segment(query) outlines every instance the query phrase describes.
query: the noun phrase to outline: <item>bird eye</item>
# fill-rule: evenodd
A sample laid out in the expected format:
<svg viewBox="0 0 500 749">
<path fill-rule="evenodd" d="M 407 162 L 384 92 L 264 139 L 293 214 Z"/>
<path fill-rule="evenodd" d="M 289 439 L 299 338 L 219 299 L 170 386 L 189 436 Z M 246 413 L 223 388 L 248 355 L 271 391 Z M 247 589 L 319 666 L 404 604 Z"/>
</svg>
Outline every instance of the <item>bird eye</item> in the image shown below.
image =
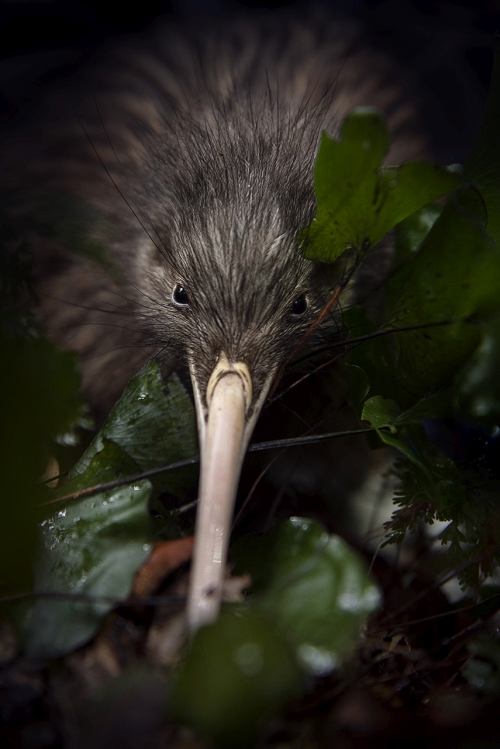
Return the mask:
<svg viewBox="0 0 500 749">
<path fill-rule="evenodd" d="M 292 305 L 292 314 L 298 316 L 304 314 L 307 309 L 307 300 L 305 294 L 300 294 L 295 300 Z"/>
<path fill-rule="evenodd" d="M 186 290 L 181 284 L 177 284 L 174 289 L 172 295 L 172 299 L 174 303 L 179 306 L 185 306 L 189 305 L 189 298 Z"/>
</svg>

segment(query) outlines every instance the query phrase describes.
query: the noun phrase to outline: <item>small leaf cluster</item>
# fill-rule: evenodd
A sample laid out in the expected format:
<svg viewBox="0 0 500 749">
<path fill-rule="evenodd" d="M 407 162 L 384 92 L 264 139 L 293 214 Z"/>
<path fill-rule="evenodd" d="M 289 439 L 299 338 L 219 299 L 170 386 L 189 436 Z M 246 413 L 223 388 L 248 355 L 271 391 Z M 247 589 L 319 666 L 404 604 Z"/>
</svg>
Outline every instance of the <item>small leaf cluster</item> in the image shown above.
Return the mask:
<svg viewBox="0 0 500 749">
<path fill-rule="evenodd" d="M 392 471 L 398 480 L 394 501 L 399 505 L 388 527 L 388 541 L 399 542 L 422 521 L 440 520 L 449 523 L 440 536 L 461 571 L 462 584 L 479 584 L 500 559 L 500 498 L 497 471 L 483 456 L 445 454 L 432 441 L 433 426 L 445 418 L 459 424 L 474 424 L 484 430 L 484 444 L 492 442 L 500 421 L 500 45 L 497 39 L 492 84 L 482 127 L 464 168 L 439 169 L 423 163 L 406 164 L 398 168 L 381 166 L 389 145 L 384 119 L 372 110 L 355 110 L 346 118 L 337 141 L 324 134 L 315 169 L 315 187 L 318 206 L 316 219 L 304 233 L 303 251 L 309 258 L 334 263 L 348 249 L 352 259 L 345 279 L 353 278 L 369 250 L 391 228 L 395 233 L 393 265 L 375 321 L 370 319 L 362 309 L 354 307 L 342 312 L 344 324 L 349 333 L 346 343 L 346 362 L 349 381 L 349 400 L 363 422 L 374 429 L 378 439 L 372 445 L 391 445 L 400 455 Z M 435 200 L 449 192 L 446 204 Z"/>
</svg>

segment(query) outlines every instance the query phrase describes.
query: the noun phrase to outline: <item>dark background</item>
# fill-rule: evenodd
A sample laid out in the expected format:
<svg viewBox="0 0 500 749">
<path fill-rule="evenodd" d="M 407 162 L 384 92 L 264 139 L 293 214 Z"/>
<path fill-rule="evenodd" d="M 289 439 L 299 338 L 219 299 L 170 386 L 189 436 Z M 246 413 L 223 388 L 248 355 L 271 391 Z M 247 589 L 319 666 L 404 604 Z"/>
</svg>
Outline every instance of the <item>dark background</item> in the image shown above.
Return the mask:
<svg viewBox="0 0 500 749">
<path fill-rule="evenodd" d="M 420 80 L 426 93 L 427 103 L 424 114 L 427 128 L 434 134 L 435 158 L 444 163 L 463 161 L 480 120 L 491 69 L 493 34 L 500 25 L 500 0 L 463 0 L 459 2 L 437 0 L 336 0 L 324 3 L 360 21 L 372 42 L 390 51 L 399 63 L 412 69 Z M 100 45 L 114 37 L 146 29 L 160 17 L 193 16 L 200 13 L 223 16 L 235 9 L 259 6 L 269 8 L 295 4 L 288 2 L 237 2 L 233 0 L 145 0 L 124 4 L 102 0 L 11 0 L 0 3 L 0 122 L 10 121 L 22 106 L 53 80 L 65 77 Z"/>
</svg>

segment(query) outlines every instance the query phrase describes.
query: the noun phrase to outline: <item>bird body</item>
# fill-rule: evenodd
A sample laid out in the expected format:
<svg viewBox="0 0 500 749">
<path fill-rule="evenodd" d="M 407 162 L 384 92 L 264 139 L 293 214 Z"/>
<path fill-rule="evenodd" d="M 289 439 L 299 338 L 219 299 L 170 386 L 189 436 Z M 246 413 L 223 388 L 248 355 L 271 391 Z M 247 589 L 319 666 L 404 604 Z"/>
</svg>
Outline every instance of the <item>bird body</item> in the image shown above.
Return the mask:
<svg viewBox="0 0 500 749">
<path fill-rule="evenodd" d="M 106 245 L 118 272 L 106 275 L 93 260 L 46 241 L 38 241 L 40 313 L 46 328 L 58 343 L 80 354 L 84 393 L 90 403 L 107 411 L 142 361 L 161 350 L 173 361 L 183 360 L 187 349 L 201 351 L 207 364 L 214 359 L 213 340 L 224 337 L 233 354 L 241 343 L 258 363 L 263 335 L 268 353 L 277 361 L 285 348 L 290 349 L 324 303 L 332 281 L 322 282 L 323 268 L 301 258 L 295 237 L 314 215 L 313 166 L 321 129 L 335 133 L 346 113 L 356 105 L 375 105 L 387 114 L 393 140 L 389 161 L 395 164 L 422 155 L 425 147 L 414 126 L 415 108 L 400 76 L 394 73 L 386 56 L 365 50 L 352 24 L 318 13 L 303 18 L 285 13 L 239 18 L 222 24 L 166 26 L 148 35 L 123 42 L 98 55 L 68 83 L 64 81 L 42 96 L 35 119 L 16 121 L 5 138 L 4 179 L 10 186 L 71 194 L 96 208 L 108 221 L 87 228 Z M 172 292 L 177 283 L 187 290 L 190 311 L 172 302 Z M 288 315 L 297 296 L 308 294 L 308 310 L 301 316 Z"/>
<path fill-rule="evenodd" d="M 143 361 L 154 355 L 164 359 L 167 368 L 189 369 L 197 408 L 203 466 L 219 453 L 229 475 L 228 506 L 222 511 L 227 526 L 245 448 L 268 391 L 293 350 L 333 293 L 340 271 L 307 260 L 301 255 L 298 234 L 314 217 L 313 165 L 322 129 L 335 133 L 346 113 L 355 105 L 374 105 L 385 111 L 394 142 L 388 160 L 396 163 L 423 155 L 424 145 L 411 128 L 414 107 L 386 57 L 363 48 L 352 25 L 317 14 L 306 20 L 289 15 L 233 19 L 218 27 L 169 26 L 117 45 L 93 60 L 71 86 L 60 84 L 40 104 L 40 126 L 18 127 L 9 135 L 5 173 L 10 185 L 72 194 L 104 219 L 89 225 L 89 232 L 108 248 L 107 273 L 100 264 L 43 238 L 35 239 L 39 276 L 40 314 L 50 335 L 60 344 L 77 352 L 81 360 L 83 393 L 94 406 L 106 412 Z M 211 548 L 195 552 L 195 567 L 203 554 L 220 569 L 212 587 L 220 586 L 228 534 L 207 516 L 204 527 L 213 523 Z M 230 400 L 237 412 L 229 427 L 213 415 L 212 400 L 221 411 Z M 214 474 L 211 487 L 201 475 L 201 505 L 206 508 L 220 479 Z M 194 628 L 215 615 L 213 606 L 210 613 L 191 615 Z M 225 449 L 228 428 L 236 435 L 233 450 Z M 198 525 L 197 538 L 206 532 Z"/>
</svg>

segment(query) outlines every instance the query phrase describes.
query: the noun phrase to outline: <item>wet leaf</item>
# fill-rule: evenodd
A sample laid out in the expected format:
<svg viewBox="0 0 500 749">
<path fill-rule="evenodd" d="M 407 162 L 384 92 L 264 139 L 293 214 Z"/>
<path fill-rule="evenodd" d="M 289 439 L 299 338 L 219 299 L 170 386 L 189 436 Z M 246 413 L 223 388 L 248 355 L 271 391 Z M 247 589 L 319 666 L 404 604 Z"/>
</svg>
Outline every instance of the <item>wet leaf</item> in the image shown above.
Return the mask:
<svg viewBox="0 0 500 749">
<path fill-rule="evenodd" d="M 176 375 L 172 376 L 166 384 L 162 379 L 158 363 L 152 359 L 143 368 L 139 374 L 130 381 L 121 397 L 106 420 L 97 436 L 74 468 L 72 473 L 79 473 L 86 468 L 92 457 L 102 449 L 104 439 L 112 440 L 137 464 L 140 470 L 150 470 L 187 458 L 195 457 L 198 453 L 198 442 L 194 407 L 185 389 Z M 154 486 L 180 496 L 196 479 L 197 469 L 189 467 L 160 475 L 153 480 Z"/>
<path fill-rule="evenodd" d="M 236 557 L 237 562 L 235 572 L 252 574 L 256 601 L 281 629 L 294 649 L 299 663 L 306 673 L 318 676 L 325 675 L 339 666 L 351 653 L 359 639 L 361 627 L 368 615 L 377 609 L 380 603 L 380 592 L 367 573 L 365 564 L 341 537 L 328 534 L 318 522 L 303 518 L 290 518 L 275 531 L 260 539 L 252 538 L 253 546 L 241 545 Z"/>
<path fill-rule="evenodd" d="M 364 562 L 341 538 L 328 534 L 318 522 L 302 518 L 292 518 L 263 536 L 241 539 L 231 550 L 235 575 L 251 573 L 252 588 L 245 605 L 225 607 L 216 623 L 198 630 L 175 679 L 172 712 L 174 717 L 216 740 L 217 745 L 254 744 L 259 724 L 288 699 L 299 694 L 304 688 L 305 682 L 301 672 L 309 677 L 327 675 L 348 658 L 359 641 L 361 628 L 366 619 L 380 604 L 380 592 L 367 574 Z"/>
<path fill-rule="evenodd" d="M 148 540 L 149 521 L 147 506 L 151 491 L 151 482 L 143 480 L 134 484 L 124 486 L 75 501 L 56 512 L 41 524 L 39 544 L 35 567 L 35 581 L 34 590 L 36 594 L 60 593 L 66 595 L 84 595 L 97 600 L 75 601 L 54 597 L 39 597 L 35 603 L 27 624 L 26 645 L 28 656 L 39 658 L 55 658 L 70 652 L 88 641 L 96 632 L 102 619 L 114 606 L 114 601 L 124 600 L 130 592 L 134 575 L 151 550 Z M 73 479 L 71 490 L 90 486 L 123 475 L 137 473 L 137 465 L 113 443 L 106 441 L 102 450 L 94 456 L 84 474 Z M 99 600 L 100 596 L 107 596 L 111 600 Z"/>
<path fill-rule="evenodd" d="M 71 651 L 91 638 L 99 628 L 102 618 L 114 607 L 114 602 L 125 599 L 132 588 L 134 575 L 151 550 L 153 537 L 148 504 L 150 498 L 166 487 L 181 494 L 185 484 L 192 485 L 193 472 L 172 476 L 168 473 L 157 482 L 144 480 L 77 500 L 57 510 L 42 524 L 35 578 L 36 594 L 58 593 L 109 597 L 108 601 L 74 601 L 45 597 L 37 599 L 27 627 L 27 645 L 29 653 L 38 657 L 55 657 Z M 176 462 L 196 455 L 196 439 L 194 411 L 186 392 L 176 377 L 165 386 L 157 362 L 151 361 L 132 379 L 97 436 L 72 471 L 70 481 L 58 490 L 59 496 Z"/>
<path fill-rule="evenodd" d="M 288 640 L 294 647 L 299 662 L 306 673 L 321 677 L 337 668 L 352 652 L 359 640 L 361 627 L 367 616 L 378 608 L 381 601 L 380 592 L 367 573 L 365 564 L 346 542 L 338 536 L 329 535 L 319 523 L 305 518 L 290 518 L 280 530 L 274 551 L 272 572 L 262 598 L 262 605 L 280 625 Z"/>
</svg>

